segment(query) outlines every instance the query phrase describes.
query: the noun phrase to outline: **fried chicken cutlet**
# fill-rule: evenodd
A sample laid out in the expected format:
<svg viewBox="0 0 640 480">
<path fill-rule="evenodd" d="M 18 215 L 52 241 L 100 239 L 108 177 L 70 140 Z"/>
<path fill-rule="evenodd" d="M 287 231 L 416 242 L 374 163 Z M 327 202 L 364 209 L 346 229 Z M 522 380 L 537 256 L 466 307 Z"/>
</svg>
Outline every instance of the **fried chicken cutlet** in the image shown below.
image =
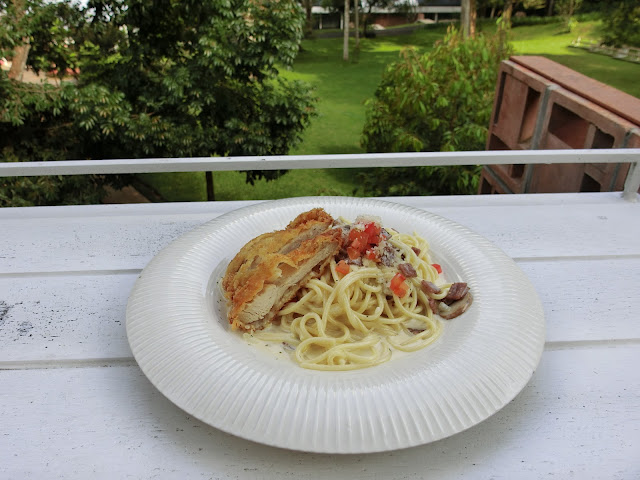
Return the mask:
<svg viewBox="0 0 640 480">
<path fill-rule="evenodd" d="M 342 242 L 342 232 L 340 228 L 334 228 L 334 219 L 322 209 L 318 208 L 301 214 L 297 217 L 283 230 L 263 234 L 248 242 L 238 253 L 230 263 L 223 279 L 222 286 L 229 304 L 228 320 L 234 329 L 240 329 L 251 332 L 268 326 L 280 309 L 295 296 L 299 289 L 312 278 L 319 277 L 323 270 L 340 249 Z"/>
</svg>

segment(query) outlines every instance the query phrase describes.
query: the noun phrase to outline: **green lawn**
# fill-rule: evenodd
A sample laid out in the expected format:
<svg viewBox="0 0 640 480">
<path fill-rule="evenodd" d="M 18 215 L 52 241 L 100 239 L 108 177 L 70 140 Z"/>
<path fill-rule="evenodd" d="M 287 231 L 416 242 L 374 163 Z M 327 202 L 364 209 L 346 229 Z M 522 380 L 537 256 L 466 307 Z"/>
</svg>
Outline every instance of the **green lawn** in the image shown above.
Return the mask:
<svg viewBox="0 0 640 480">
<path fill-rule="evenodd" d="M 364 102 L 373 95 L 380 81 L 382 72 L 387 65 L 396 60 L 401 49 L 411 45 L 424 51 L 431 48 L 434 42 L 442 38 L 446 30 L 444 26 L 425 28 L 408 35 L 402 35 L 395 37 L 380 37 L 373 39 L 362 39 L 359 51 L 352 47 L 349 62 L 342 61 L 342 39 L 326 39 L 304 40 L 303 50 L 296 60 L 293 71 L 283 72 L 284 76 L 307 81 L 315 86 L 317 95 L 320 100 L 318 106 L 318 116 L 304 134 L 304 142 L 289 153 L 294 154 L 363 153 L 360 144 L 360 137 L 365 118 Z"/>
<path fill-rule="evenodd" d="M 342 38 L 306 39 L 292 70 L 283 72 L 286 77 L 304 80 L 314 85 L 319 101 L 317 107 L 318 115 L 303 135 L 303 143 L 291 150 L 291 154 L 363 153 L 359 143 L 365 116 L 364 101 L 373 96 L 385 66 L 394 61 L 403 47 L 412 46 L 426 51 L 445 34 L 446 27 L 442 25 L 422 28 L 409 35 L 361 40 L 361 48 L 357 51 L 352 46 L 350 62 L 342 61 Z M 569 47 L 572 40 L 578 37 L 597 39 L 599 22 L 591 21 L 579 24 L 572 33 L 561 33 L 562 25 L 558 23 L 513 28 L 512 42 L 517 54 L 530 55 L 542 55 L 635 96 L 640 98 L 640 65 Z M 243 172 L 215 172 L 214 177 L 216 200 L 269 199 L 315 195 L 357 195 L 357 179 L 353 170 L 293 170 L 277 180 L 269 182 L 259 181 L 253 186 L 245 184 Z M 182 174 L 145 174 L 140 177 L 166 199 L 172 201 L 198 201 L 206 199 L 204 173 L 186 173 Z"/>
</svg>

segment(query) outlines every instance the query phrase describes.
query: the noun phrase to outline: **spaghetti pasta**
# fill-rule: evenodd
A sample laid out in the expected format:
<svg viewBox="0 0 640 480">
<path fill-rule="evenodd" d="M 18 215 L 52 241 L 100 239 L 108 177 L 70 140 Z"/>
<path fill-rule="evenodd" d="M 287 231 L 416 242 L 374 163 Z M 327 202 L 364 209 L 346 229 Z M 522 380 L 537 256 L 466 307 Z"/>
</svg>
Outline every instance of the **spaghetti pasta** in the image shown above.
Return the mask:
<svg viewBox="0 0 640 480">
<path fill-rule="evenodd" d="M 338 226 L 344 230 L 345 245 L 319 276 L 306 282 L 294 298 L 277 313 L 272 324 L 263 330 L 244 334 L 248 340 L 277 343 L 289 347 L 296 362 L 303 368 L 319 370 L 352 370 L 380 364 L 389 360 L 393 351 L 413 352 L 432 344 L 442 333 L 442 321 L 437 314 L 439 303 L 447 299 L 452 283 L 442 283 L 438 265 L 431 263 L 428 241 L 417 234 L 409 235 L 382 228 L 377 220 L 367 217 L 359 217 L 352 225 L 342 221 Z"/>
</svg>

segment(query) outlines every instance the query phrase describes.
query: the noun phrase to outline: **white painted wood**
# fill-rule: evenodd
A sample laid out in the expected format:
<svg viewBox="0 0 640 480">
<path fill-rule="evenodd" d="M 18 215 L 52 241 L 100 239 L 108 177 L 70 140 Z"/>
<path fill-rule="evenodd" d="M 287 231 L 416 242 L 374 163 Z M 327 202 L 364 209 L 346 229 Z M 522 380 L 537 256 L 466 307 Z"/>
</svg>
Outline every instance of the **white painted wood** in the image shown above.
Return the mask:
<svg viewBox="0 0 640 480">
<path fill-rule="evenodd" d="M 640 477 L 640 370 L 636 367 L 640 358 L 640 241 L 640 202 L 624 202 L 620 193 L 398 198 L 392 200 L 432 211 L 465 225 L 493 241 L 514 258 L 533 283 L 543 303 L 547 322 L 547 342 L 540 367 L 527 387 L 512 403 L 482 424 L 441 442 L 405 450 L 370 455 L 328 456 L 285 451 L 255 444 L 219 431 L 187 416 L 152 387 L 132 360 L 124 331 L 124 307 L 138 273 L 157 251 L 184 232 L 226 212 L 254 202 L 62 207 L 0 209 L 0 478 L 261 478 L 458 478 L 533 479 L 546 478 L 623 479 Z"/>
<path fill-rule="evenodd" d="M 132 358 L 124 328 L 126 303 L 139 272 L 121 272 L 89 275 L 0 276 L 0 312 L 5 312 L 0 321 L 0 368 L 19 368 L 27 366 L 58 366 L 70 361 L 81 363 L 100 361 L 111 363 Z M 551 346 L 571 342 L 602 342 L 640 339 L 640 321 L 628 312 L 640 312 L 640 297 L 631 286 L 640 285 L 640 257 L 634 258 L 610 258 L 591 260 L 544 260 L 522 261 L 518 263 L 531 280 L 542 301 L 547 324 L 547 341 Z"/>
<path fill-rule="evenodd" d="M 533 284 L 542 302 L 545 314 L 547 334 L 546 339 L 547 343 L 607 341 L 617 339 L 640 339 L 640 296 L 636 286 L 640 285 L 640 257 L 635 258 L 605 258 L 593 260 L 568 260 L 564 259 L 548 260 L 518 261 L 519 265 Z"/>
<path fill-rule="evenodd" d="M 167 158 L 95 160 L 77 160 L 50 162 L 14 162 L 0 163 L 0 176 L 66 175 L 83 174 L 145 173 L 150 172 L 224 171 L 328 168 L 345 168 L 454 165 L 523 164 L 580 163 L 616 163 L 639 162 L 640 149 L 589 149 L 587 150 L 537 150 L 503 151 L 435 152 L 309 155 Z"/>
<path fill-rule="evenodd" d="M 638 448 L 640 438 L 640 369 L 636 368 L 640 345 L 601 347 L 546 352 L 531 382 L 510 404 L 483 423 L 450 438 L 423 446 L 380 454 L 332 456 L 292 452 L 256 444 L 228 435 L 189 417 L 162 396 L 135 366 L 14 371 L 0 371 L 0 477 L 9 479 L 36 478 L 97 479 L 128 478 L 197 479 L 368 478 L 393 479 L 428 478 L 477 478 L 537 480 L 541 478 L 634 479 L 640 471 Z"/>
<path fill-rule="evenodd" d="M 589 163 L 632 163 L 624 188 L 624 199 L 633 201 L 640 185 L 640 176 L 636 167 L 640 162 L 640 149 L 591 149 L 589 150 L 538 150 L 504 151 L 438 152 L 416 152 L 364 154 L 303 155 L 220 157 L 165 158 L 93 160 L 76 160 L 53 162 L 10 162 L 0 163 L 0 177 L 8 176 L 63 175 L 162 172 L 230 171 L 259 169 L 266 170 L 288 169 L 384 167 L 454 165 Z"/>
<path fill-rule="evenodd" d="M 31 362 L 42 366 L 55 365 L 67 360 L 86 360 L 132 358 L 125 331 L 125 311 L 128 297 L 139 273 L 121 273 L 96 275 L 55 275 L 36 277 L 0 277 L 0 364 L 0 368 L 7 368 Z"/>
<path fill-rule="evenodd" d="M 0 273 L 141 269 L 161 249 L 182 234 L 221 214 L 224 210 L 191 214 L 189 204 L 182 204 L 181 208 L 164 215 L 153 215 L 154 207 L 119 209 L 122 215 L 109 215 L 108 221 L 99 213 L 110 211 L 97 205 L 93 216 L 91 206 L 71 211 L 79 215 L 32 219 L 11 213 L 4 219 L 0 216 L 4 245 L 0 255 Z M 486 208 L 470 207 L 465 197 L 462 204 L 448 203 L 443 207 L 429 201 L 428 197 L 394 200 L 428 210 L 462 224 L 492 241 L 511 256 L 518 258 L 569 256 L 640 255 L 640 223 L 632 219 L 640 217 L 640 203 L 621 201 L 619 194 L 615 203 L 561 203 L 561 199 L 572 196 L 556 195 L 557 202 L 529 205 L 520 203 L 503 205 L 498 200 L 510 196 L 498 196 Z"/>
<path fill-rule="evenodd" d="M 61 218 L 93 217 L 177 215 L 196 216 L 202 214 L 214 217 L 232 210 L 264 201 L 262 200 L 245 201 L 190 202 L 97 205 L 81 206 L 19 207 L 0 208 L 0 220 L 35 220 Z M 522 206 L 551 205 L 556 206 L 579 205 L 603 205 L 620 204 L 621 192 L 600 192 L 586 193 L 486 195 L 411 197 L 380 197 L 381 200 L 394 202 L 431 210 L 437 207 L 451 207 Z"/>
</svg>

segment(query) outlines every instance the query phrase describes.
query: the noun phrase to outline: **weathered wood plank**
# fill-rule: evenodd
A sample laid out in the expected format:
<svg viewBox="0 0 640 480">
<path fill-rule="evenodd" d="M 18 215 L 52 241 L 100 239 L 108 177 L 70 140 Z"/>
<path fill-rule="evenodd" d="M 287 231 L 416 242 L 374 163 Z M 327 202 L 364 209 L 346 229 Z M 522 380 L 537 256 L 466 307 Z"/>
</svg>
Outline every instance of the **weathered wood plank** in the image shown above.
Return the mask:
<svg viewBox="0 0 640 480">
<path fill-rule="evenodd" d="M 90 217 L 135 216 L 170 215 L 198 215 L 202 214 L 216 216 L 231 210 L 261 202 L 261 200 L 252 200 L 248 201 L 236 201 L 153 203 L 137 204 L 120 204 L 77 206 L 21 207 L 0 209 L 0 220 L 51 219 L 57 218 Z M 584 192 L 579 194 L 534 194 L 442 196 L 381 197 L 382 200 L 401 203 L 422 208 L 439 207 L 468 207 L 534 205 L 554 205 L 558 206 L 604 204 L 621 204 L 621 192 Z"/>
<path fill-rule="evenodd" d="M 99 215 L 90 215 L 91 209 L 77 210 L 78 216 L 56 217 L 35 222 L 14 217 L 3 219 L 0 209 L 0 220 L 4 236 L 3 247 L 0 253 L 0 273 L 137 269 L 142 268 L 161 249 L 182 234 L 222 213 L 225 209 L 194 214 L 183 214 L 190 209 L 166 215 L 140 214 L 141 210 L 153 213 L 152 205 L 149 209 L 131 209 L 136 213 L 110 217 L 108 222 Z M 443 216 L 466 226 L 494 242 L 510 256 L 521 258 L 534 257 L 640 255 L 640 224 L 635 220 L 640 213 L 640 204 L 631 202 L 572 204 L 557 203 L 536 205 L 502 205 L 498 202 L 481 210 L 465 206 L 431 204 L 427 196 L 408 200 L 404 202 Z"/>
<path fill-rule="evenodd" d="M 640 470 L 638 447 L 640 436 L 640 369 L 636 368 L 640 346 L 620 346 L 544 352 L 540 366 L 530 383 L 514 401 L 486 421 L 453 437 L 427 445 L 383 454 L 330 456 L 286 451 L 252 443 L 214 429 L 192 418 L 165 399 L 145 378 L 137 367 L 86 368 L 15 371 L 0 371 L 0 477 L 10 479 L 54 477 L 75 479 L 148 478 L 178 479 L 205 478 L 256 478 L 264 479 L 363 478 L 408 479 L 426 475 L 443 478 L 538 479 L 542 478 L 621 479 L 636 478 Z"/>
<path fill-rule="evenodd" d="M 50 365 L 58 363 L 62 360 L 86 360 L 132 358 L 125 332 L 125 313 L 127 300 L 138 273 L 123 274 L 54 276 L 9 278 L 0 278 L 0 368 L 7 368 L 7 362 L 22 365 L 26 362 L 35 362 Z"/>
<path fill-rule="evenodd" d="M 54 365 L 62 361 L 107 360 L 131 358 L 125 332 L 125 312 L 127 299 L 138 273 L 126 273 L 95 275 L 54 275 L 0 278 L 0 368 L 38 363 Z M 640 312 L 640 297 L 630 285 L 640 285 L 640 258 L 623 259 L 524 261 L 519 263 L 524 272 L 529 276 L 541 299 L 545 312 L 547 327 L 547 341 L 551 343 L 640 339 L 640 324 L 630 312 Z"/>
</svg>

